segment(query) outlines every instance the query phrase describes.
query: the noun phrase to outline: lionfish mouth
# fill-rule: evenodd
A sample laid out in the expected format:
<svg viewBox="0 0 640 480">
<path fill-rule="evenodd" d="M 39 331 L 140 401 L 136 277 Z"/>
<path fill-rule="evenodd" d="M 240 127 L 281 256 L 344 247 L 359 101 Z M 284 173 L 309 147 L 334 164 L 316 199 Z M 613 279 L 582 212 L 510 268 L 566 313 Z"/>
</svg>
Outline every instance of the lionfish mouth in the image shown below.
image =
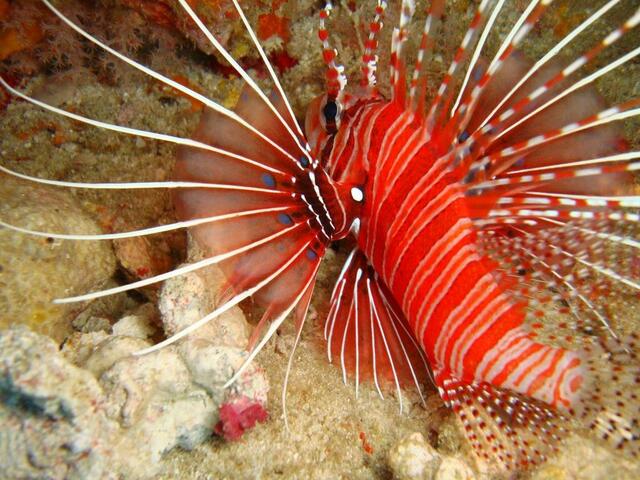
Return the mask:
<svg viewBox="0 0 640 480">
<path fill-rule="evenodd" d="M 330 2 L 320 11 L 318 33 L 326 74 L 326 93 L 310 103 L 304 132 L 268 54 L 238 0 L 230 0 L 230 14 L 242 27 L 267 79 L 255 79 L 204 19 L 202 4 L 178 0 L 176 8 L 184 20 L 172 19 L 173 25 L 187 25 L 200 47 L 217 54 L 244 85 L 233 108 L 211 98 L 180 76 L 164 74 L 89 31 L 80 20 L 48 0 L 40 0 L 44 11 L 82 39 L 82 49 L 98 58 L 114 59 L 190 100 L 195 111 L 204 110 L 193 135 L 174 135 L 105 121 L 37 99 L 2 73 L 0 85 L 12 96 L 55 115 L 99 130 L 175 146 L 178 158 L 171 181 L 79 182 L 42 178 L 0 165 L 3 174 L 44 185 L 85 190 L 169 190 L 178 220 L 168 224 L 113 233 L 87 234 L 37 231 L 0 219 L 0 226 L 21 234 L 72 241 L 108 241 L 138 238 L 186 229 L 205 254 L 203 259 L 121 285 L 54 300 L 57 304 L 75 304 L 140 289 L 217 264 L 227 277 L 219 306 L 186 328 L 135 355 L 147 355 L 173 344 L 250 298 L 265 312 L 253 335 L 246 360 L 227 381 L 225 388 L 234 384 L 292 313 L 295 320 L 295 339 L 284 379 L 283 405 L 295 349 L 299 343 L 321 263 L 332 243 L 346 237 L 352 248 L 337 279 L 323 327 L 329 361 L 339 359 L 345 384 L 353 377 L 357 396 L 362 379 L 372 380 L 381 398 L 385 382 L 394 388 L 402 410 L 403 386 L 414 386 L 425 404 L 424 383 L 433 382 L 446 405 L 456 414 L 477 456 L 510 471 L 544 461 L 576 420 L 618 448 L 637 456 L 639 439 L 637 393 L 640 377 L 633 328 L 622 328 L 607 307 L 609 294 L 635 302 L 640 285 L 637 177 L 640 153 L 630 148 L 619 125 L 640 115 L 640 100 L 636 96 L 607 107 L 595 87 L 612 72 L 635 67 L 640 47 L 635 45 L 619 54 L 637 35 L 640 11 L 631 1 L 609 0 L 558 23 L 553 45 L 534 62 L 526 57 L 542 50 L 540 31 L 553 0 L 530 0 L 522 12 L 505 0 L 482 0 L 437 89 L 423 71 L 438 62 L 436 32 L 448 7 L 444 0 L 433 0 L 424 8 L 424 27 L 413 34 L 416 1 L 402 0 L 388 58 L 378 46 L 384 18 L 390 16 L 386 0 L 370 1 L 371 23 L 351 41 L 361 43 L 360 86 L 349 92 L 347 70 L 340 62 L 327 25 L 334 6 Z M 632 12 L 618 27 L 594 39 L 609 12 L 624 7 Z M 600 383 L 613 382 L 615 394 L 601 392 Z M 516 19 L 508 28 L 501 25 L 512 13 Z M 273 86 L 270 94 L 261 86 L 268 81 Z M 613 49 L 614 60 L 600 60 Z M 442 45 L 449 45 L 446 28 Z"/>
</svg>

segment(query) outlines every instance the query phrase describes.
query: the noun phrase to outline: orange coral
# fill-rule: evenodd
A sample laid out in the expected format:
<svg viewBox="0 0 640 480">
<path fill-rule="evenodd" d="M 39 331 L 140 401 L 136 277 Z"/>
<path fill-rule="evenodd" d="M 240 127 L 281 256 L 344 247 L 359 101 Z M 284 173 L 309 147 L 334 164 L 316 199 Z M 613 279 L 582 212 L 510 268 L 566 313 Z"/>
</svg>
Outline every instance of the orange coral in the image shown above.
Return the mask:
<svg viewBox="0 0 640 480">
<path fill-rule="evenodd" d="M 55 146 L 60 146 L 68 141 L 67 137 L 62 126 L 52 122 L 48 122 L 40 121 L 32 128 L 28 130 L 18 132 L 16 135 L 20 140 L 25 141 L 31 138 L 41 131 L 46 130 L 50 131 L 53 136 L 52 141 Z"/>
<path fill-rule="evenodd" d="M 558 7 L 556 17 L 551 19 L 554 21 L 553 31 L 555 36 L 559 38 L 562 38 L 578 25 L 584 21 L 588 15 L 586 12 L 576 11 L 565 4 Z"/>
<path fill-rule="evenodd" d="M 204 106 L 201 102 L 178 90 L 160 83 L 159 87 L 165 92 L 176 97 L 180 97 L 185 98 L 191 103 L 191 112 L 198 112 L 202 110 Z M 192 85 L 186 77 L 181 75 L 175 75 L 171 79 L 178 83 L 195 91 L 199 90 L 196 86 Z"/>
<path fill-rule="evenodd" d="M 258 17 L 258 28 L 257 32 L 260 39 L 265 40 L 273 36 L 277 36 L 281 38 L 286 42 L 289 40 L 290 33 L 289 32 L 289 19 L 285 17 L 277 15 L 273 13 L 266 14 L 263 14 Z"/>
<path fill-rule="evenodd" d="M 21 22 L 18 27 L 4 28 L 0 29 L 0 61 L 4 60 L 13 54 L 25 50 L 30 49 L 43 39 L 44 33 L 39 24 L 32 22 Z M 0 21 L 8 21 L 11 15 L 11 6 L 7 0 L 0 0 Z"/>
<path fill-rule="evenodd" d="M 174 27 L 176 23 L 176 18 L 172 8 L 163 2 L 142 0 L 123 0 L 123 4 L 138 11 L 143 15 L 159 25 L 165 27 Z"/>
<path fill-rule="evenodd" d="M 33 47 L 44 37 L 44 33 L 39 25 L 34 23 L 22 24 L 20 28 L 9 28 L 0 31 L 0 61 L 4 60 L 13 54 Z M 0 0 L 0 19 L 4 18 L 8 13 L 8 6 L 4 6 L 3 0 Z"/>
<path fill-rule="evenodd" d="M 6 20 L 8 16 L 9 12 L 9 5 L 8 0 L 0 0 L 0 20 Z"/>
<path fill-rule="evenodd" d="M 122 0 L 123 4 L 138 11 L 144 16 L 162 27 L 178 27 L 178 18 L 169 2 L 154 0 Z M 187 0 L 187 2 L 192 8 L 196 9 L 199 5 L 203 5 L 215 12 L 223 11 L 229 7 L 229 0 Z"/>
</svg>

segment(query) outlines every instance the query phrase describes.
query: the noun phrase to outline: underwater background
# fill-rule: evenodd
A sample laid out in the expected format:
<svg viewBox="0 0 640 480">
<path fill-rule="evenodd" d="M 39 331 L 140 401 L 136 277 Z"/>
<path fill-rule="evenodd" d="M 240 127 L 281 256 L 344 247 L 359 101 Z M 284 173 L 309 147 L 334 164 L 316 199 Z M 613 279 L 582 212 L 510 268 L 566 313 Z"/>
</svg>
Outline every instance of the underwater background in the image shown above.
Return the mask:
<svg viewBox="0 0 640 480">
<path fill-rule="evenodd" d="M 361 385 L 357 400 L 352 383 L 345 387 L 339 369 L 327 363 L 321 329 L 333 284 L 346 254 L 341 248 L 329 251 L 315 290 L 310 318 L 296 352 L 286 398 L 288 430 L 283 420 L 282 381 L 296 333 L 287 322 L 238 383 L 226 391 L 221 387 L 243 360 L 245 346 L 258 317 L 248 301 L 177 345 L 144 358 L 129 355 L 186 326 L 211 310 L 224 279 L 216 269 L 82 304 L 53 304 L 51 299 L 85 293 L 160 274 L 202 255 L 182 231 L 140 238 L 98 242 L 83 242 L 22 235 L 0 228 L 0 478 L 248 478 L 346 478 L 453 479 L 494 478 L 476 465 L 454 418 L 433 390 L 423 407 L 416 392 L 403 391 L 404 412 L 399 415 L 396 394 L 388 388 L 382 401 L 372 385 Z M 39 100 L 98 120 L 189 138 L 204 107 L 82 42 L 37 1 L 0 1 L 0 72 L 9 82 Z M 76 182 L 162 181 L 171 177 L 175 146 L 92 128 L 12 98 L 0 90 L 0 165 L 27 175 Z M 238 100 L 243 82 L 206 43 L 204 37 L 185 21 L 177 0 L 88 1 L 56 1 L 57 7 L 113 46 L 230 108 Z M 34 230 L 85 233 L 128 231 L 176 221 L 168 192 L 160 190 L 96 191 L 45 186 L 0 174 L 0 220 Z M 306 105 L 324 89 L 324 65 L 317 36 L 319 12 L 325 2 L 308 0 L 242 1 L 242 5 L 276 69 L 298 117 L 303 119 Z M 640 463 L 622 458 L 578 429 L 545 465 L 519 476 L 534 479 L 640 479 Z M 271 88 L 265 70 L 229 0 L 192 1 L 216 37 L 265 89 Z M 337 1 L 329 26 L 342 63 L 354 75 L 375 1 Z M 479 3 L 469 0 L 449 0 L 435 51 L 424 60 L 432 96 Z M 536 59 L 596 8 L 582 1 L 558 0 L 525 42 L 524 52 Z M 596 87 L 611 105 L 640 95 L 640 64 L 636 59 L 603 78 Z M 640 322 L 640 302 L 636 294 L 611 298 L 609 315 L 632 332 Z M 638 3 L 627 2 L 577 40 L 567 58 L 626 19 Z M 488 43 L 492 52 L 528 2 L 515 0 L 508 5 Z M 625 136 L 633 147 L 640 146 L 640 122 L 636 119 L 624 123 Z M 418 8 L 407 48 L 411 59 L 425 15 Z M 610 59 L 640 43 L 637 30 L 608 53 Z M 388 64 L 389 27 L 382 31 L 380 65 Z M 385 25 L 395 25 L 399 3 L 391 2 Z M 388 91 L 388 72 L 381 67 L 380 91 Z"/>
</svg>

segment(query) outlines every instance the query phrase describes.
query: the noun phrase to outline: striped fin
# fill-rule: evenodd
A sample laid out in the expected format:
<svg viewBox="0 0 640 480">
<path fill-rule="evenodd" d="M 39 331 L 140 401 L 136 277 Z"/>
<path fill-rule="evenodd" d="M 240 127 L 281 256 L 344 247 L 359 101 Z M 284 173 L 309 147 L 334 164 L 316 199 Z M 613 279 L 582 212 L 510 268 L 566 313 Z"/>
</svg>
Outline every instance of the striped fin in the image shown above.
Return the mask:
<svg viewBox="0 0 640 480">
<path fill-rule="evenodd" d="M 638 47 L 581 79 L 569 83 L 568 79 L 594 60 L 599 53 L 620 39 L 640 22 L 640 9 L 623 24 L 566 66 L 556 59 L 559 50 L 553 48 L 533 66 L 514 50 L 503 60 L 478 91 L 481 99 L 472 110 L 466 111 L 467 124 L 454 117 L 453 122 L 459 124 L 458 152 L 472 152 L 466 158 L 466 162 L 476 161 L 470 168 L 472 174 L 478 167 L 487 168 L 487 163 L 492 164 L 489 173 L 495 175 L 505 171 L 516 161 L 534 166 L 553 163 L 558 165 L 585 154 L 600 155 L 611 152 L 612 147 L 624 148 L 619 130 L 612 127 L 611 123 L 638 114 L 634 100 L 607 110 L 592 85 L 597 79 L 630 61 L 640 53 Z M 560 42 L 566 45 L 616 3 L 612 1 L 596 12 Z M 491 70 L 491 63 L 486 69 Z"/>
<path fill-rule="evenodd" d="M 415 0 L 402 0 L 400 10 L 399 26 L 392 31 L 391 46 L 391 53 L 389 65 L 390 69 L 390 81 L 392 88 L 392 92 L 391 97 L 393 101 L 403 105 L 406 99 L 406 82 L 407 74 L 406 63 L 403 54 L 403 47 L 408 38 L 408 27 L 412 20 L 416 9 Z"/>
<path fill-rule="evenodd" d="M 362 56 L 362 71 L 361 86 L 366 88 L 369 96 L 377 96 L 376 83 L 377 83 L 376 72 L 378 68 L 377 53 L 376 54 L 378 45 L 377 36 L 382 28 L 384 15 L 387 6 L 387 2 L 383 0 L 378 0 L 375 10 L 374 18 L 369 25 L 369 34 L 364 46 L 365 46 Z"/>
<path fill-rule="evenodd" d="M 325 323 L 324 336 L 327 343 L 327 355 L 330 362 L 339 359 L 345 384 L 349 377 L 353 378 L 357 398 L 360 384 L 363 380 L 372 380 L 381 398 L 386 384 L 394 385 L 400 405 L 400 410 L 403 410 L 401 387 L 413 385 L 424 403 L 422 386 L 430 376 L 429 368 L 425 357 L 409 328 L 409 325 L 386 287 L 370 265 L 362 251 L 356 247 L 350 253 L 338 278 L 331 298 L 330 309 Z"/>
<path fill-rule="evenodd" d="M 630 333 L 625 323 L 612 320 L 621 316 L 616 311 L 616 298 L 637 294 L 640 287 L 640 266 L 637 262 L 639 244 L 636 239 L 638 235 L 638 223 L 623 224 L 614 220 L 576 219 L 565 221 L 552 218 L 542 219 L 532 214 L 527 225 L 517 219 L 512 223 L 498 222 L 483 225 L 479 235 L 479 243 L 486 252 L 499 262 L 501 268 L 518 281 L 518 295 L 527 298 L 530 310 L 530 325 L 544 330 L 545 324 L 540 321 L 554 311 L 561 316 L 554 315 L 555 338 L 578 348 L 595 340 L 591 335 L 615 339 Z M 547 334 L 539 333 L 547 338 Z"/>
<path fill-rule="evenodd" d="M 136 289 L 212 265 L 219 265 L 226 274 L 228 282 L 222 303 L 200 320 L 160 343 L 136 354 L 145 354 L 172 344 L 251 296 L 266 310 L 263 337 L 254 340 L 254 347 L 244 365 L 228 383 L 234 381 L 290 313 L 297 309 L 299 326 L 313 287 L 318 267 L 330 238 L 341 229 L 348 231 L 347 213 L 341 206 L 340 191 L 309 155 L 308 148 L 277 79 L 273 78 L 276 93 L 268 96 L 217 41 L 191 8 L 189 2 L 179 1 L 182 8 L 210 42 L 247 83 L 240 100 L 234 111 L 171 79 L 118 51 L 91 34 L 48 1 L 42 0 L 46 7 L 70 28 L 97 47 L 133 68 L 203 104 L 205 109 L 195 138 L 183 138 L 99 121 L 40 102 L 13 88 L 1 77 L 0 82 L 10 93 L 49 111 L 101 129 L 180 145 L 174 180 L 165 182 L 75 183 L 30 177 L 5 169 L 5 172 L 31 181 L 63 187 L 98 189 L 136 189 L 167 188 L 173 191 L 179 221 L 172 224 L 132 231 L 95 235 L 60 232 L 34 232 L 3 223 L 5 227 L 25 233 L 77 240 L 108 240 L 148 235 L 188 227 L 208 257 L 169 272 L 112 288 L 57 300 L 57 303 L 81 302 Z M 267 60 L 238 3 L 233 1 L 262 58 Z"/>
<path fill-rule="evenodd" d="M 454 118 L 462 132 L 467 125 L 467 122 L 474 111 L 485 87 L 494 80 L 493 77 L 496 72 L 500 71 L 505 61 L 509 59 L 512 54 L 536 23 L 540 17 L 553 0 L 532 0 L 524 11 L 500 46 L 500 47 L 484 73 L 462 101 L 455 113 Z M 489 23 L 487 28 L 491 28 L 491 23 Z M 459 113 L 461 118 L 456 118 Z"/>
<path fill-rule="evenodd" d="M 411 79 L 410 84 L 410 89 L 409 106 L 413 105 L 415 99 L 417 99 L 417 109 L 424 108 L 424 98 L 426 94 L 426 80 L 421 83 L 420 78 L 422 71 L 422 67 L 425 53 L 430 49 L 430 42 L 435 41 L 431 38 L 433 26 L 441 17 L 445 6 L 445 0 L 435 0 L 430 2 L 428 9 L 426 10 L 427 14 L 424 25 Z"/>
<path fill-rule="evenodd" d="M 489 0 L 482 0 L 466 33 L 439 87 L 435 98 L 427 116 L 426 123 L 430 131 L 442 124 L 436 121 L 436 114 L 440 109 L 440 117 L 444 119 L 444 114 L 447 110 L 453 94 L 453 89 L 449 87 L 453 84 L 457 72 L 464 60 L 472 43 L 476 36 L 485 17 L 487 9 L 491 3 Z"/>
<path fill-rule="evenodd" d="M 329 32 L 326 26 L 326 21 L 329 17 L 333 8 L 332 2 L 327 0 L 324 7 L 320 12 L 320 24 L 318 32 L 318 36 L 323 45 L 323 59 L 327 67 L 326 78 L 326 83 L 327 95 L 341 107 L 343 103 L 344 90 L 347 84 L 347 78 L 344 72 L 344 66 L 340 64 L 336 63 L 337 50 L 330 45 L 329 38 Z"/>
</svg>

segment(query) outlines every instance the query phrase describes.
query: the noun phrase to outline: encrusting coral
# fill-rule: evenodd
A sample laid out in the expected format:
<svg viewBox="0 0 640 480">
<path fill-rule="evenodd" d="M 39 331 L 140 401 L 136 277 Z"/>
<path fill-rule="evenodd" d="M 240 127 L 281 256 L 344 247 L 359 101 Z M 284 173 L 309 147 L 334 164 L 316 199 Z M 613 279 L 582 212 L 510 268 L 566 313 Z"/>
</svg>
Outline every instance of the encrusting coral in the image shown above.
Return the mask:
<svg viewBox="0 0 640 480">
<path fill-rule="evenodd" d="M 231 312 L 209 325 L 206 336 L 196 335 L 175 346 L 141 357 L 131 354 L 151 345 L 148 340 L 157 334 L 155 309 L 149 304 L 114 323 L 111 334 L 104 331 L 74 334 L 68 337 L 61 352 L 51 340 L 19 326 L 0 331 L 1 366 L 0 371 L 0 417 L 4 426 L 1 439 L 5 448 L 0 449 L 0 463 L 7 478 L 150 478 L 160 471 L 162 455 L 177 446 L 190 450 L 217 432 L 229 440 L 237 440 L 258 421 L 265 421 L 268 385 L 263 371 L 254 363 L 229 390 L 222 387 L 247 356 L 244 350 L 249 329 L 240 310 Z M 205 306 L 199 302 L 211 302 L 205 283 L 194 274 L 180 279 L 183 285 L 167 284 L 161 294 L 161 305 L 170 307 L 173 316 L 164 327 L 167 332 L 179 326 L 169 322 L 177 319 L 188 324 Z"/>
</svg>

